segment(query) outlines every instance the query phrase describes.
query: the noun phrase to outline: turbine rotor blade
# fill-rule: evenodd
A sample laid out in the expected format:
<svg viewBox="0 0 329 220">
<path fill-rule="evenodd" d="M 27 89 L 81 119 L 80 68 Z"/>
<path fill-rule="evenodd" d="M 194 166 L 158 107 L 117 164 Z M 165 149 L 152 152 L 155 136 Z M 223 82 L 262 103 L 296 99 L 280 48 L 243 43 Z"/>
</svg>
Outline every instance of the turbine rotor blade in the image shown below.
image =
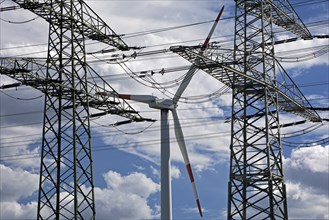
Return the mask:
<svg viewBox="0 0 329 220">
<path fill-rule="evenodd" d="M 123 94 L 119 94 L 118 97 L 123 99 L 135 101 L 149 104 L 151 102 L 155 102 L 156 98 L 155 96 L 149 95 L 133 95 Z"/>
<path fill-rule="evenodd" d="M 224 6 L 223 5 L 216 19 L 215 20 L 215 21 L 207 37 L 204 42 L 200 51 L 200 54 L 203 54 L 209 42 L 216 27 L 224 10 Z"/>
<path fill-rule="evenodd" d="M 200 216 L 202 217 L 202 211 L 198 195 L 196 185 L 194 179 L 192 170 L 189 159 L 188 155 L 184 138 L 181 126 L 179 120 L 178 115 L 176 109 L 172 109 L 172 113 L 173 117 L 175 134 L 177 141 L 178 144 L 182 154 L 190 180 L 193 190 L 196 201 Z"/>
<path fill-rule="evenodd" d="M 194 65 L 192 65 L 186 75 L 179 87 L 173 99 L 174 104 L 177 104 L 183 93 L 187 87 L 198 68 Z M 209 42 L 221 16 L 224 10 L 224 6 L 223 6 L 220 11 L 210 31 L 201 48 L 199 52 L 202 56 Z M 196 58 L 195 63 L 199 62 L 199 58 Z"/>
<path fill-rule="evenodd" d="M 192 65 L 185 76 L 185 77 L 179 87 L 174 96 L 173 100 L 174 104 L 177 104 L 183 93 L 189 84 L 194 74 L 197 70 L 198 68 L 194 65 Z"/>
</svg>

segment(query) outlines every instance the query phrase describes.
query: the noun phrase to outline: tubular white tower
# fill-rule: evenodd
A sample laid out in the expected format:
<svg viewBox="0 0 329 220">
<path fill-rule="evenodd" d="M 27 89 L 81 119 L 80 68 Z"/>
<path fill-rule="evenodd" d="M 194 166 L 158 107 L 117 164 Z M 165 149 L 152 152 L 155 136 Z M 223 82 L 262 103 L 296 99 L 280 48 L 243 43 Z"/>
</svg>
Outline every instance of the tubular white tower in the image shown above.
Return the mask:
<svg viewBox="0 0 329 220">
<path fill-rule="evenodd" d="M 172 215 L 171 192 L 171 178 L 170 166 L 171 162 L 170 153 L 170 140 L 169 129 L 168 114 L 168 110 L 166 109 L 161 109 L 161 219 L 172 219 Z"/>
</svg>

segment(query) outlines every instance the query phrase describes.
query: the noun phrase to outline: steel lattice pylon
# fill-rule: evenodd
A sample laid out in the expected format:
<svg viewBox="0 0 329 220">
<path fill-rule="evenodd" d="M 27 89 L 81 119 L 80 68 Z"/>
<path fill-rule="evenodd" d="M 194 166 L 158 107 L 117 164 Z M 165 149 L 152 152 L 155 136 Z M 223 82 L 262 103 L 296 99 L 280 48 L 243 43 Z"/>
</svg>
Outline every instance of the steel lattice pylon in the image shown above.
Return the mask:
<svg viewBox="0 0 329 220">
<path fill-rule="evenodd" d="M 197 53 L 199 46 L 176 46 L 169 48 L 210 75 L 232 89 L 232 103 L 230 173 L 228 192 L 228 219 L 288 219 L 286 192 L 282 164 L 282 155 L 280 135 L 280 123 L 278 111 L 282 110 L 302 117 L 309 121 L 318 122 L 322 120 L 296 85 L 275 58 L 274 53 L 274 33 L 271 28 L 273 24 L 281 27 L 304 39 L 312 39 L 312 36 L 287 0 L 235 0 L 236 5 L 235 12 L 235 32 L 234 49 L 229 49 L 210 45 L 203 56 Z M 278 72 L 276 66 L 280 67 Z"/>
<path fill-rule="evenodd" d="M 49 40 L 47 60 L 47 80 L 58 82 L 63 86 L 51 87 L 45 94 L 44 125 L 43 131 L 41 161 L 38 207 L 38 218 L 41 219 L 93 219 L 95 215 L 94 193 L 92 167 L 92 159 L 90 134 L 88 98 L 81 94 L 88 94 L 86 75 L 86 66 L 85 47 L 83 31 L 79 32 L 72 31 L 72 27 L 78 27 L 72 18 L 81 19 L 82 13 L 80 1 L 68 0 L 53 1 L 50 6 L 58 14 L 54 13 L 49 14 L 49 20 L 53 20 L 49 26 Z M 63 95 L 71 97 L 64 100 Z M 78 95 L 77 90 L 84 92 Z M 86 103 L 83 105 L 78 105 L 78 103 Z M 63 7 L 64 4 L 69 7 Z"/>
<path fill-rule="evenodd" d="M 90 123 L 89 118 L 110 114 L 118 115 L 131 119 L 128 121 L 138 121 L 151 120 L 142 118 L 127 102 L 121 99 L 104 96 L 104 94 L 118 94 L 109 84 L 103 80 L 103 86 L 99 86 L 94 82 L 87 81 L 87 73 L 100 77 L 86 62 L 85 39 L 96 40 L 124 51 L 130 49 L 112 29 L 82 0 L 13 0 L 21 7 L 29 10 L 46 20 L 49 24 L 48 54 L 46 59 L 0 57 L 0 73 L 20 81 L 9 86 L 26 85 L 31 86 L 45 93 L 45 101 L 41 158 L 39 190 L 37 219 L 95 219 L 94 185 L 93 180 Z M 90 114 L 89 108 L 97 109 L 98 113 Z"/>
<path fill-rule="evenodd" d="M 18 82 L 1 88 L 9 88 L 23 85 L 27 85 L 39 90 L 45 94 L 45 101 L 41 158 L 37 219 L 95 219 L 95 210 L 94 189 L 92 167 L 91 136 L 89 118 L 98 117 L 109 114 L 113 114 L 128 118 L 129 122 L 134 121 L 153 121 L 155 120 L 142 118 L 127 102 L 122 99 L 108 96 L 103 94 L 118 94 L 115 90 L 94 71 L 86 62 L 85 38 L 98 41 L 121 50 L 127 50 L 132 49 L 82 0 L 13 0 L 19 7 L 29 10 L 46 20 L 49 24 L 48 53 L 46 58 L 26 58 L 0 57 L 0 73 L 17 80 Z M 102 87 L 94 81 L 87 81 L 87 71 L 90 76 L 99 78 L 102 82 Z M 89 108 L 96 108 L 96 113 L 90 115 Z"/>
<path fill-rule="evenodd" d="M 245 77 L 243 81 L 237 80 L 234 73 L 232 87 L 232 125 L 230 166 L 230 170 L 228 212 L 228 219 L 287 219 L 287 209 L 286 194 L 282 164 L 282 157 L 279 127 L 278 102 L 278 93 L 266 85 L 275 86 L 276 78 L 272 29 L 271 17 L 267 17 L 266 11 L 271 11 L 271 6 L 264 1 L 258 1 L 257 5 L 254 1 L 236 1 L 235 39 L 234 46 L 234 62 L 240 64 L 235 66 L 235 68 L 247 75 L 251 75 L 255 78 L 268 84 L 260 84 Z M 250 4 L 246 10 L 248 2 Z"/>
</svg>

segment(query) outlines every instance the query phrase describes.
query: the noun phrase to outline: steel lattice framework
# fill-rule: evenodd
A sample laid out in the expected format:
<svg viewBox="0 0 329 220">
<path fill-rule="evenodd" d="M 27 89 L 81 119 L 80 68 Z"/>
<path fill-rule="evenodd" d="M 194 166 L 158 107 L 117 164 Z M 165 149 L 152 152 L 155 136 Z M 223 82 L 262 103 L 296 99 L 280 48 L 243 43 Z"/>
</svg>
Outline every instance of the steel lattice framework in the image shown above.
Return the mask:
<svg viewBox="0 0 329 220">
<path fill-rule="evenodd" d="M 180 55 L 232 89 L 231 145 L 230 168 L 230 177 L 228 191 L 228 219 L 288 219 L 286 192 L 282 164 L 282 149 L 280 137 L 280 122 L 278 113 L 280 109 L 303 117 L 310 121 L 318 122 L 322 120 L 317 113 L 313 111 L 310 104 L 289 76 L 275 59 L 274 52 L 274 38 L 272 28 L 273 23 L 291 32 L 304 39 L 311 39 L 312 37 L 287 0 L 235 0 L 236 4 L 235 13 L 235 32 L 234 49 L 226 49 L 210 46 L 203 57 L 197 53 L 198 47 L 185 47 L 181 46 L 171 47 L 172 51 Z M 280 66 L 279 72 L 275 66 Z"/>
<path fill-rule="evenodd" d="M 48 66 L 47 70 L 46 79 L 59 82 L 64 85 L 50 88 L 46 84 L 44 120 L 41 159 L 40 180 L 40 184 L 38 204 L 38 218 L 43 219 L 55 218 L 72 219 L 80 219 L 84 218 L 91 219 L 95 217 L 94 191 L 92 167 L 91 138 L 89 116 L 89 99 L 83 95 L 88 93 L 86 74 L 85 40 L 83 31 L 79 32 L 72 31 L 72 28 L 77 26 L 71 18 L 81 19 L 81 5 L 79 1 L 63 1 L 61 2 L 52 2 L 50 7 L 60 15 L 53 13 L 49 13 L 49 20 L 53 20 L 49 26 L 49 40 L 47 62 Z M 87 104 L 78 107 L 78 102 Z M 63 95 L 68 95 L 69 99 L 63 99 Z M 61 7 L 61 4 L 68 4 L 68 7 Z M 84 92 L 78 95 L 77 90 Z M 58 96 L 52 96 L 54 92 Z"/>
<path fill-rule="evenodd" d="M 285 195 L 286 193 L 282 164 L 281 145 L 279 127 L 279 118 L 277 106 L 279 101 L 277 91 L 273 91 L 269 86 L 260 84 L 245 77 L 243 80 L 233 80 L 232 89 L 232 122 L 230 171 L 228 213 L 228 219 L 250 219 L 254 218 L 261 219 L 287 219 L 287 204 Z M 234 61 L 240 64 L 235 66 L 235 68 L 247 75 L 251 75 L 256 79 L 263 82 L 267 82 L 271 86 L 276 87 L 275 80 L 276 82 L 275 63 L 273 57 L 274 53 L 272 33 L 272 24 L 268 22 L 271 18 L 266 15 L 263 11 L 270 11 L 271 7 L 262 1 L 246 9 L 246 5 L 249 1 L 242 2 L 236 4 L 236 12 Z M 251 114 L 256 117 L 247 117 Z M 235 74 L 232 79 L 236 79 Z M 276 130 L 271 128 L 276 126 Z"/>
<path fill-rule="evenodd" d="M 129 50 L 128 46 L 111 30 L 105 22 L 101 19 L 81 0 L 13 0 L 21 7 L 29 10 L 43 18 L 49 23 L 48 55 L 46 60 L 23 58 L 1 58 L 0 72 L 19 81 L 23 84 L 31 86 L 45 93 L 45 100 L 40 173 L 39 193 L 37 219 L 95 219 L 95 210 L 90 123 L 90 106 L 100 111 L 93 116 L 99 116 L 107 114 L 115 114 L 123 116 L 135 121 L 145 120 L 127 103 L 117 98 L 111 98 L 101 95 L 107 93 L 117 93 L 104 81 L 104 88 L 87 81 L 87 72 L 93 71 L 86 62 L 85 38 L 99 41 L 122 50 Z"/>
<path fill-rule="evenodd" d="M 282 164 L 282 154 L 281 150 L 279 110 L 296 114 L 310 121 L 317 122 L 321 119 L 301 92 L 282 68 L 278 69 L 279 64 L 275 58 L 272 25 L 277 25 L 304 39 L 312 39 L 311 35 L 287 0 L 236 0 L 234 49 L 230 50 L 209 46 L 204 55 L 199 53 L 199 47 L 171 47 L 172 51 L 180 55 L 232 89 L 232 101 L 230 177 L 228 195 L 228 219 L 288 219 L 286 192 Z M 122 50 L 130 49 L 82 0 L 13 0 L 21 7 L 29 10 L 45 19 L 49 24 L 49 34 L 48 55 L 46 60 L 22 58 L 1 58 L 0 72 L 19 81 L 23 84 L 31 86 L 45 93 L 45 101 L 38 211 L 38 219 L 95 219 L 94 187 L 93 182 L 90 126 L 89 121 L 90 116 L 89 108 L 93 107 L 100 111 L 94 115 L 115 114 L 123 116 L 135 121 L 145 120 L 124 101 L 117 98 L 101 94 L 117 93 L 107 84 L 107 89 L 87 80 L 87 72 L 92 70 L 86 62 L 85 38 L 99 41 Z"/>
</svg>

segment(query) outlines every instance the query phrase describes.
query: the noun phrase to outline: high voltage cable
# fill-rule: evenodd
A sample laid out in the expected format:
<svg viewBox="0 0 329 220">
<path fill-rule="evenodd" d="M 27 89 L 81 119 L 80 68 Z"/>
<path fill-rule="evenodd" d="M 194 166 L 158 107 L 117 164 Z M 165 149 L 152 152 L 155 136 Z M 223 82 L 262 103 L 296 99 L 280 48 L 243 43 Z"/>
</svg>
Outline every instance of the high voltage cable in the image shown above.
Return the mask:
<svg viewBox="0 0 329 220">
<path fill-rule="evenodd" d="M 25 101 L 29 101 L 38 99 L 44 96 L 45 95 L 40 95 L 35 97 L 29 98 L 21 98 L 12 96 L 1 90 L 0 91 L 0 92 L 9 97 L 15 99 Z"/>
<path fill-rule="evenodd" d="M 183 121 L 182 125 L 184 126 L 182 127 L 186 127 L 194 125 L 200 123 L 204 124 L 205 123 L 210 124 L 209 122 L 213 123 L 217 123 L 223 121 L 221 120 L 225 120 L 221 117 L 208 117 L 209 119 L 205 118 L 207 117 L 204 117 L 200 118 L 182 118 L 181 121 Z M 14 139 L 17 138 L 24 138 L 34 136 L 41 136 L 39 132 L 38 134 L 33 134 L 17 136 L 13 136 L 4 138 L 0 138 L 0 140 Z M 136 131 L 140 129 L 141 128 L 133 128 L 129 129 L 125 129 L 128 131 Z M 114 133 L 108 131 L 106 132 L 97 132 L 97 134 L 104 134 Z M 158 131 L 158 130 L 154 128 L 160 128 L 160 126 L 152 126 L 153 131 Z M 101 126 L 92 126 L 92 129 L 100 127 L 103 127 Z M 173 125 L 174 124 L 170 123 L 170 127 L 173 127 Z M 187 120 L 191 122 L 184 122 L 185 121 L 186 121 Z M 111 128 L 111 126 L 107 126 L 107 127 Z M 195 120 L 196 121 L 192 121 L 191 119 Z M 119 133 L 120 132 L 114 131 L 117 133 Z M 4 144 L 7 143 L 5 140 Z M 172 119 L 167 119 L 170 120 L 174 120 Z M 147 130 L 150 131 L 150 130 L 151 129 Z M 199 119 L 201 120 L 198 120 Z"/>
<path fill-rule="evenodd" d="M 135 146 L 126 146 L 129 145 L 141 145 L 138 147 L 144 147 L 148 145 L 160 144 L 160 140 L 158 139 L 154 139 L 156 140 L 149 140 L 137 142 L 125 143 L 116 144 L 106 145 L 95 146 L 93 150 L 94 151 L 108 150 L 113 149 L 111 150 L 119 149 L 134 148 L 138 148 Z M 186 141 L 205 139 L 212 138 L 216 138 L 223 135 L 231 133 L 228 131 L 226 132 L 220 132 L 203 134 L 190 136 L 186 136 Z M 0 160 L 5 161 L 13 159 L 24 159 L 22 158 L 16 158 L 14 157 L 26 156 L 31 156 L 36 157 L 36 158 L 40 156 L 37 152 L 37 154 L 33 153 L 26 153 L 28 154 L 23 154 L 9 155 L 0 157 Z M 314 142 L 312 142 L 306 143 L 309 145 L 320 142 L 323 143 L 329 143 L 328 138 L 318 140 L 314 140 Z M 295 143 L 293 142 L 283 140 L 283 142 L 290 143 Z M 176 140 L 169 139 L 170 142 L 176 142 Z M 121 145 L 126 145 L 123 147 L 112 147 L 115 146 L 123 146 Z M 31 157 L 29 157 L 28 158 L 24 158 L 27 159 Z M 210 137 L 213 136 L 215 137 Z"/>
<path fill-rule="evenodd" d="M 319 145 L 323 145 L 327 143 L 329 143 L 329 137 L 325 138 L 319 140 L 315 140 L 312 142 L 300 143 L 302 142 L 293 142 L 282 140 L 283 143 L 285 143 L 285 146 L 290 147 L 297 148 L 295 147 L 299 148 L 303 147 L 314 146 L 314 144 Z"/>
<path fill-rule="evenodd" d="M 12 125 L 1 126 L 0 129 L 3 129 L 15 127 L 27 126 L 34 125 L 41 125 L 43 124 L 42 120 L 41 122 L 36 122 L 32 123 L 22 124 L 16 125 L 18 124 Z M 208 116 L 210 117 L 201 117 L 185 118 L 181 119 L 181 121 L 186 120 L 196 119 L 207 118 L 215 119 L 219 117 Z M 172 120 L 174 119 L 170 119 L 168 120 Z M 66 121 L 68 120 L 63 120 Z M 135 122 L 138 123 L 140 122 Z"/>
<path fill-rule="evenodd" d="M 311 125 L 310 127 L 296 131 L 287 133 L 284 133 L 282 136 L 286 138 L 290 138 L 302 135 L 304 135 L 313 131 L 325 125 L 321 124 L 314 124 L 316 125 Z M 21 141 L 5 142 L 1 143 L 6 145 L 12 143 L 16 143 L 15 145 L 11 144 L 12 145 L 4 146 L 0 147 L 1 148 L 13 148 L 27 145 L 25 144 L 16 144 L 19 143 L 26 143 L 30 141 L 33 141 L 33 139 L 28 141 L 26 140 Z M 104 137 L 105 133 L 107 136 L 108 134 L 115 135 L 116 133 L 120 133 L 122 132 L 118 131 L 106 132 L 97 133 L 99 134 L 92 137 Z M 205 121 L 201 121 L 197 123 L 184 123 L 185 126 L 184 127 L 189 127 L 193 126 L 194 127 L 198 125 L 202 125 L 205 123 L 202 123 Z M 159 130 L 160 126 L 157 126 L 157 129 L 148 130 L 148 132 L 160 131 Z M 217 121 L 211 121 L 211 123 L 206 123 L 209 124 L 216 124 L 218 123 L 218 119 Z M 35 142 L 31 144 L 41 144 L 41 142 Z M 130 130 L 136 130 L 139 128 L 134 128 L 136 129 L 127 129 Z M 26 135 L 28 136 L 23 136 L 26 137 L 30 137 L 33 135 Z M 187 126 L 185 125 L 189 124 L 189 126 Z M 201 124 L 198 123 L 202 122 Z M 286 136 L 289 135 L 291 136 Z"/>
<path fill-rule="evenodd" d="M 209 119 L 207 120 L 201 120 L 189 122 L 186 122 L 182 123 L 184 129 L 185 128 L 204 126 L 205 122 L 208 125 L 214 125 L 220 123 L 224 123 L 224 119 L 220 119 L 214 120 Z M 125 133 L 120 130 L 108 130 L 111 129 L 117 129 L 111 125 L 102 125 L 101 123 L 97 123 L 93 122 L 97 125 L 96 126 L 92 126 L 92 129 L 102 127 L 110 128 L 106 131 L 100 132 L 96 132 L 96 135 L 93 135 L 93 138 L 102 137 L 106 136 L 107 135 L 115 135 Z M 6 148 L 10 148 L 14 147 L 25 146 L 17 143 L 27 143 L 36 139 L 30 139 L 28 140 L 19 140 L 7 141 L 1 142 L 1 144 L 6 146 L 0 146 L 0 149 Z M 161 130 L 161 126 L 157 125 L 158 126 L 151 126 L 153 127 L 148 126 L 145 128 L 149 128 L 147 130 L 144 128 L 137 128 L 125 129 L 125 131 L 130 132 L 135 134 L 139 134 L 142 129 L 145 133 L 153 132 L 157 132 Z M 39 144 L 43 143 L 39 141 L 31 144 Z M 172 124 L 170 124 L 169 128 L 173 128 L 175 126 Z M 32 137 L 37 135 L 30 135 L 31 138 Z M 128 135 L 132 135 L 129 133 L 125 134 Z M 30 136 L 25 136 L 25 137 L 29 137 Z M 10 139 L 14 139 L 12 138 L 7 138 Z M 39 133 L 38 136 L 40 136 Z M 15 139 L 17 138 L 16 136 Z M 38 138 L 39 139 L 42 137 Z M 11 143 L 16 143 L 14 144 Z M 7 144 L 12 144 L 10 145 Z"/>
<path fill-rule="evenodd" d="M 23 112 L 15 113 L 3 115 L 0 115 L 0 117 L 9 117 L 22 115 L 29 114 L 37 114 L 42 113 L 45 111 L 43 110 L 37 110 L 39 111 Z M 219 106 L 221 107 L 215 106 L 217 107 L 199 107 L 183 108 L 179 108 L 177 109 L 178 111 L 189 110 L 207 109 L 216 108 L 214 109 L 221 108 L 228 108 L 232 106 Z M 151 112 L 158 112 L 158 110 L 141 110 L 143 111 L 138 111 L 142 113 Z"/>
<path fill-rule="evenodd" d="M 146 48 L 159 46 L 160 45 L 162 46 L 167 45 L 171 45 L 186 42 L 193 42 L 202 40 L 204 39 L 197 39 L 199 40 L 194 40 L 184 41 L 169 43 L 165 44 L 153 45 L 149 46 L 145 46 Z M 46 53 L 48 51 L 44 50 L 43 51 L 29 52 L 31 53 L 20 54 L 16 55 L 17 57 L 29 55 L 42 53 Z M 20 47 L 4 48 L 0 49 L 1 50 L 11 49 L 15 49 L 24 47 L 26 46 L 22 46 Z M 228 37 L 232 37 L 234 35 L 227 35 L 225 36 L 217 37 L 213 37 L 213 39 Z M 220 43 L 230 42 L 232 41 L 224 41 Z M 45 44 L 38 44 L 38 46 L 43 45 L 47 45 Z M 93 42 L 89 44 L 96 44 Z M 325 20 L 326 24 L 327 23 L 329 22 Z M 88 43 L 85 45 L 89 45 Z M 27 46 L 25 47 L 29 47 L 31 46 Z M 161 58 L 163 58 L 162 56 Z M 91 62 L 93 62 L 92 60 Z"/>
<path fill-rule="evenodd" d="M 304 4 L 308 2 L 312 2 L 310 1 L 304 1 Z M 315 2 L 313 1 L 312 1 L 313 3 Z M 299 5 L 301 4 L 300 2 Z M 323 1 L 322 0 L 322 2 L 323 2 Z"/>
<path fill-rule="evenodd" d="M 184 26 L 188 27 L 202 24 L 206 23 L 210 23 L 214 21 L 215 20 L 211 20 L 209 21 L 199 22 L 176 26 L 164 28 L 161 29 L 165 29 L 163 30 L 170 28 L 171 30 L 175 28 L 175 27 L 180 28 L 183 26 Z M 48 45 L 48 43 L 44 43 L 42 44 L 36 44 L 27 46 L 25 45 L 17 46 L 13 47 L 1 48 L 0 49 L 1 50 L 18 49 L 26 47 L 43 46 Z M 233 16 L 229 17 L 225 17 L 220 20 L 232 19 L 235 17 Z M 148 30 L 144 32 L 149 33 L 151 33 L 150 32 L 159 30 L 160 29 L 156 29 L 152 30 Z M 329 22 L 326 20 L 322 20 L 324 21 L 311 22 L 310 24 L 316 23 L 319 22 Z M 99 42 L 93 42 L 89 44 L 96 44 Z M 142 33 L 140 32 L 136 32 L 134 33 L 130 33 L 128 34 Z M 196 40 L 191 40 L 194 41 L 198 41 Z M 172 43 L 170 44 L 174 44 L 176 43 Z M 308 26 L 308 24 L 305 25 Z M 87 44 L 85 45 L 90 45 L 88 44 Z M 88 38 L 87 40 L 89 40 Z M 201 40 L 203 40 L 202 38 Z M 199 39 L 198 40 L 199 42 Z"/>
<path fill-rule="evenodd" d="M 185 128 L 188 127 L 203 126 L 205 122 L 208 125 L 213 124 L 217 124 L 223 122 L 225 123 L 228 118 L 224 119 L 224 117 L 210 117 L 209 116 L 207 120 L 203 120 L 207 118 L 204 117 L 200 118 L 192 118 L 195 119 L 203 119 L 191 122 L 184 122 L 183 124 Z M 306 134 L 319 128 L 325 125 L 323 123 L 319 124 L 318 123 L 306 128 L 304 128 L 300 130 L 282 134 L 282 136 L 286 138 L 290 138 Z M 118 134 L 123 132 L 120 131 L 110 131 L 105 132 L 97 132 L 98 135 L 92 137 L 101 137 L 106 134 L 106 135 L 110 134 L 113 135 Z M 40 134 L 29 134 L 31 135 L 17 136 L 9 137 L 5 138 L 1 138 L 1 140 L 6 139 L 11 139 L 21 137 L 25 137 L 40 136 Z M 126 131 L 137 133 L 141 133 L 136 131 L 144 130 L 145 131 L 147 129 L 136 128 L 132 128 L 134 129 L 126 129 Z M 153 129 L 149 129 L 145 132 L 152 132 L 159 131 L 160 126 L 155 126 L 151 128 Z M 92 126 L 93 129 L 99 127 L 109 127 L 109 128 L 113 127 L 111 124 L 107 125 L 99 125 L 99 123 L 95 123 L 99 126 Z M 17 141 L 9 142 L 6 141 L 1 144 L 6 144 L 15 142 L 16 143 L 22 142 L 24 143 L 29 141 L 24 140 L 23 141 L 19 141 L 15 140 Z M 191 121 L 191 118 L 185 118 L 180 121 L 184 121 L 187 120 Z M 20 146 L 25 146 L 23 145 L 11 145 L 7 147 Z M 169 127 L 173 127 L 172 123 Z M 38 142 L 36 143 L 32 143 L 35 144 L 40 143 L 42 142 Z M 5 147 L 0 147 L 0 148 L 4 148 Z M 291 123 L 289 124 L 293 124 L 295 123 Z"/>
<path fill-rule="evenodd" d="M 43 112 L 43 110 L 35 110 L 37 111 L 23 112 L 13 113 L 4 115 L 0 115 L 0 119 L 2 117 L 13 117 L 22 115 L 33 114 L 39 114 Z M 217 106 L 215 107 L 203 107 L 185 108 L 179 108 L 177 109 L 178 111 L 189 110 L 205 109 L 214 108 L 229 108 L 233 106 Z M 329 100 L 329 98 L 316 98 L 312 99 L 307 99 L 310 101 Z M 139 113 L 156 112 L 159 112 L 156 110 L 141 110 L 143 111 L 139 111 Z M 329 81 L 328 83 L 325 84 L 329 84 Z"/>
<path fill-rule="evenodd" d="M 161 143 L 160 139 L 155 139 L 151 140 L 148 140 L 136 142 L 124 143 L 111 144 L 105 145 L 101 145 L 95 146 L 93 147 L 93 151 L 97 151 L 108 150 L 112 149 L 113 150 L 117 149 L 142 148 L 150 145 L 152 146 L 156 144 L 160 144 Z M 185 139 L 186 141 L 197 140 L 213 138 L 216 138 L 221 136 L 225 136 L 231 133 L 228 131 L 226 132 L 220 132 L 201 134 L 188 136 L 187 135 Z M 0 158 L 0 161 L 6 161 L 11 159 L 15 159 L 15 157 L 24 156 L 28 156 L 32 155 L 36 157 L 36 158 L 40 156 L 40 154 L 38 153 L 28 153 L 24 154 L 20 154 L 3 156 L 3 154 Z M 168 138 L 170 143 L 174 143 L 177 141 L 172 138 Z M 128 145 L 139 145 L 137 146 L 126 146 Z M 114 146 L 119 146 L 117 147 L 112 147 Z"/>
<path fill-rule="evenodd" d="M 93 151 L 117 150 L 120 149 L 129 149 L 144 148 L 148 146 L 152 146 L 156 144 L 160 144 L 161 143 L 160 139 L 156 139 L 152 140 L 148 140 L 136 142 L 114 144 L 93 146 Z M 186 136 L 185 140 L 188 141 L 204 139 L 215 138 L 217 138 L 232 133 L 229 131 L 225 132 L 219 132 L 202 134 L 196 135 Z M 0 161 L 6 161 L 11 160 L 36 158 L 40 157 L 40 153 L 28 153 L 24 154 L 8 155 L 2 156 L 0 157 Z M 312 143 L 312 144 L 325 140 L 327 140 L 323 143 L 327 143 L 329 142 L 326 137 L 325 139 L 321 139 Z M 177 141 L 170 138 L 169 137 L 169 141 L 170 143 L 174 143 Z M 133 146 L 126 146 L 128 145 L 135 145 Z M 118 146 L 119 147 L 114 147 L 114 146 Z M 16 158 L 16 157 L 20 157 L 21 158 Z"/>
<path fill-rule="evenodd" d="M 13 21 L 7 20 L 0 18 L 0 20 L 11 24 L 25 24 L 33 21 L 41 17 L 37 16 L 33 18 L 28 20 L 22 21 Z"/>
</svg>

